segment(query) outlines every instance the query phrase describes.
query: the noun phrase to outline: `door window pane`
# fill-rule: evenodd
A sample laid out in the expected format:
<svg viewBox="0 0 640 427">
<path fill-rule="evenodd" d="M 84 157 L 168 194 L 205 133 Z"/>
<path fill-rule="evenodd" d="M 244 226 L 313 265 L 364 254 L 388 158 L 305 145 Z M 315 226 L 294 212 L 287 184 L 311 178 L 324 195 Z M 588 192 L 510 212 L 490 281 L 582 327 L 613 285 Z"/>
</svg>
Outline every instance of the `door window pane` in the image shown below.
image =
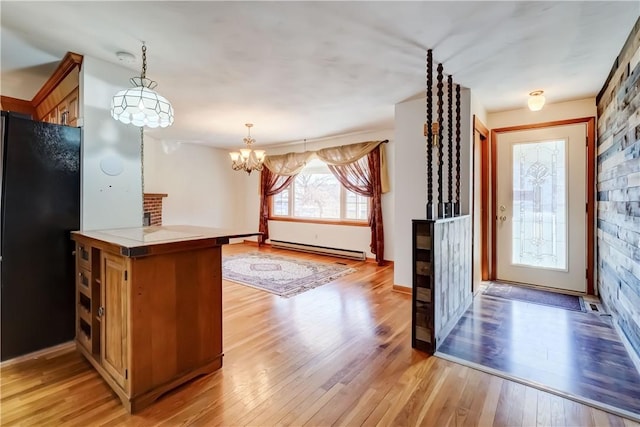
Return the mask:
<svg viewBox="0 0 640 427">
<path fill-rule="evenodd" d="M 566 148 L 565 140 L 513 144 L 513 184 L 512 263 L 540 268 L 558 269 L 567 270 L 567 245 Z"/>
</svg>

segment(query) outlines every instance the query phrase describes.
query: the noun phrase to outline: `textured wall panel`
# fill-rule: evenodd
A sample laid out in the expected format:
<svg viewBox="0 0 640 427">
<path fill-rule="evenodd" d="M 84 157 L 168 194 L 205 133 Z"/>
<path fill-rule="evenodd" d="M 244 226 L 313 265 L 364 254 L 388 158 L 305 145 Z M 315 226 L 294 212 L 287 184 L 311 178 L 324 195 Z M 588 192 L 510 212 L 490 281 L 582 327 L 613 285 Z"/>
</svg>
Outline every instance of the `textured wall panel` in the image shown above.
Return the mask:
<svg viewBox="0 0 640 427">
<path fill-rule="evenodd" d="M 455 325 L 472 301 L 471 282 L 471 226 L 470 215 L 451 219 L 436 221 L 434 225 L 434 261 L 433 266 L 434 270 L 435 298 L 435 326 L 436 344 L 441 343 Z"/>
<path fill-rule="evenodd" d="M 640 61 L 640 19 L 638 21 L 614 64 L 607 82 L 598 96 L 598 153 L 597 198 L 598 288 L 600 295 L 608 310 L 615 315 L 616 320 L 636 351 L 640 356 Z"/>
</svg>

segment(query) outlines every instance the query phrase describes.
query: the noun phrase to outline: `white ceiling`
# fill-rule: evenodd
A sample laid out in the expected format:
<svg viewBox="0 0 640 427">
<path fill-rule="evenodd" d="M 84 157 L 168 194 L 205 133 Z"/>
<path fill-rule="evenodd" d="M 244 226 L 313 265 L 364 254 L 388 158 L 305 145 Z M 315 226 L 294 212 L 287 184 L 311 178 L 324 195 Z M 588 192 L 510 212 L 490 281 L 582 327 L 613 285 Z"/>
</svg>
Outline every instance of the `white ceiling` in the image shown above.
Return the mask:
<svg viewBox="0 0 640 427">
<path fill-rule="evenodd" d="M 176 118 L 173 127 L 151 131 L 157 139 L 203 143 L 220 147 L 239 146 L 245 133 L 244 123 L 253 121 L 257 146 L 393 127 L 394 104 L 422 94 L 425 89 L 425 50 L 432 47 L 435 60 L 444 64 L 445 73 L 453 75 L 456 82 L 471 89 L 489 112 L 524 107 L 529 91 L 544 88 L 548 103 L 594 96 L 602 86 L 615 59 L 640 13 L 640 2 L 532 2 L 520 1 L 478 2 L 289 2 L 174 2 L 162 1 L 128 2 L 15 2 L 3 0 L 1 6 L 1 94 L 30 100 L 67 50 L 117 63 L 116 51 L 133 52 L 139 60 L 130 66 L 132 76 L 140 75 L 140 41 L 148 43 L 148 77 L 158 81 L 158 92 L 173 102 Z"/>
</svg>

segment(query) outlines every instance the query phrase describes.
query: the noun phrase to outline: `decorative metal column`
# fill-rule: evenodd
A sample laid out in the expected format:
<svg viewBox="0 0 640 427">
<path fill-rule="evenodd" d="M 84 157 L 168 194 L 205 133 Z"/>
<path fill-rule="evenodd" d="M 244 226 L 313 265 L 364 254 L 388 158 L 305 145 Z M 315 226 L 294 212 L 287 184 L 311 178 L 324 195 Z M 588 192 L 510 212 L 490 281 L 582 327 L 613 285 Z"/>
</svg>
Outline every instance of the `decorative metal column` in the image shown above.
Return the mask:
<svg viewBox="0 0 640 427">
<path fill-rule="evenodd" d="M 433 146 L 434 140 L 433 129 L 432 100 L 433 96 L 432 92 L 433 86 L 433 60 L 432 51 L 430 48 L 427 52 L 426 98 L 426 120 L 424 132 L 427 138 L 426 143 L 427 165 L 427 200 L 426 215 L 427 219 L 434 219 L 437 217 L 437 213 L 433 199 Z"/>
<path fill-rule="evenodd" d="M 439 138 L 438 145 L 438 217 L 442 219 L 445 215 L 444 193 L 443 172 L 444 165 L 443 156 L 444 155 L 443 148 L 443 143 L 442 138 Z M 438 108 L 438 130 L 440 135 L 442 134 L 443 124 L 443 65 L 439 62 L 437 69 L 437 86 Z"/>
<path fill-rule="evenodd" d="M 460 89 L 460 85 L 456 85 L 456 156 L 456 165 L 455 178 L 456 186 L 455 201 L 453 211 L 453 216 L 459 216 L 461 212 L 460 205 L 460 162 L 461 140 L 461 124 Z"/>
<path fill-rule="evenodd" d="M 453 79 L 451 75 L 449 75 L 447 81 L 448 97 L 447 101 L 448 113 L 447 128 L 448 126 L 448 144 L 447 151 L 448 157 L 447 180 L 448 185 L 447 188 L 447 202 L 445 206 L 445 217 L 453 217 L 453 136 Z"/>
</svg>

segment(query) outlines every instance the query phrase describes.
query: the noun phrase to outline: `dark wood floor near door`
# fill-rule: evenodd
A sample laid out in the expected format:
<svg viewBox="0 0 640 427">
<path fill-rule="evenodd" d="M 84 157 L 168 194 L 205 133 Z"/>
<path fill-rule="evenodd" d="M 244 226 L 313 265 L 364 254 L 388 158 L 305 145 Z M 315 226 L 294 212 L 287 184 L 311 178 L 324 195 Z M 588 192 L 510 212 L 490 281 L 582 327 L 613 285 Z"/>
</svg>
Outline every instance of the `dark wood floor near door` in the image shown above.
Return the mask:
<svg viewBox="0 0 640 427">
<path fill-rule="evenodd" d="M 516 377 L 542 384 L 556 390 L 599 402 L 634 413 L 640 418 L 640 377 L 611 323 L 611 318 L 592 313 L 572 311 L 546 306 L 510 300 L 479 294 L 472 305 L 439 349 L 441 353 L 495 369 Z"/>
</svg>

